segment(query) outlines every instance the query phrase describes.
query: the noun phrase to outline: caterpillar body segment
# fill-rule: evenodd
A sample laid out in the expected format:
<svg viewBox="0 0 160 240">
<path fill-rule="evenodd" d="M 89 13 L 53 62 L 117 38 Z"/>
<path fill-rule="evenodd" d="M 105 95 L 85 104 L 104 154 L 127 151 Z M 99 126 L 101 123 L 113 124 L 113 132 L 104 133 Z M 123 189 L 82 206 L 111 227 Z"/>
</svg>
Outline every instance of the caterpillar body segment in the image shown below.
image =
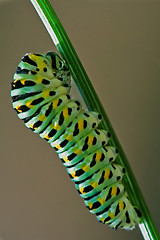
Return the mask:
<svg viewBox="0 0 160 240">
<path fill-rule="evenodd" d="M 24 56 L 19 64 L 12 83 L 11 95 L 13 102 L 12 104 L 17 113 L 19 118 L 22 119 L 27 127 L 36 133 L 39 133 L 40 137 L 43 138 L 55 149 L 67 170 L 70 177 L 75 184 L 76 189 L 84 200 L 85 204 L 91 213 L 94 213 L 99 221 L 112 227 L 113 229 L 122 228 L 129 230 L 134 228 L 136 223 L 140 223 L 141 215 L 139 210 L 131 204 L 121 180 L 125 172 L 124 168 L 114 162 L 118 154 L 118 150 L 108 144 L 110 137 L 110 133 L 97 127 L 101 120 L 101 114 L 94 112 L 88 112 L 82 109 L 81 103 L 77 100 L 71 98 L 70 93 L 70 87 L 71 75 L 68 67 L 62 59 L 54 52 L 50 52 L 46 54 L 41 54 L 29 53 Z"/>
</svg>

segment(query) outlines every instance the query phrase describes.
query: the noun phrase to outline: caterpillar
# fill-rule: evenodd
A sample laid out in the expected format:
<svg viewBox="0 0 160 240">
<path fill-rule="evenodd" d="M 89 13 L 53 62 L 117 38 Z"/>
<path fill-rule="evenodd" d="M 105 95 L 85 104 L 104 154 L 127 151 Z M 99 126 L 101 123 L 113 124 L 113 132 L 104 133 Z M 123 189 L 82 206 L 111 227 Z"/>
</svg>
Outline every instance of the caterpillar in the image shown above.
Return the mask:
<svg viewBox="0 0 160 240">
<path fill-rule="evenodd" d="M 128 230 L 133 229 L 136 223 L 140 223 L 141 213 L 139 209 L 131 204 L 122 182 L 122 179 L 125 172 L 124 168 L 116 163 L 115 160 L 118 154 L 118 150 L 114 147 L 107 144 L 112 135 L 103 129 L 99 129 L 98 126 L 102 119 L 101 115 L 97 112 L 87 111 L 83 110 L 81 103 L 77 100 L 71 98 L 70 94 L 70 87 L 71 75 L 68 67 L 64 61 L 54 52 L 50 52 L 46 54 L 40 54 L 30 53 L 25 55 L 19 64 L 11 84 L 11 90 L 12 104 L 17 113 L 19 118 L 22 119 L 27 127 L 36 133 L 39 133 L 40 137 L 45 139 L 55 149 L 63 163 L 71 179 L 75 184 L 76 189 L 84 200 L 86 206 L 90 212 L 95 214 L 98 220 L 114 229 L 121 228 Z"/>
</svg>

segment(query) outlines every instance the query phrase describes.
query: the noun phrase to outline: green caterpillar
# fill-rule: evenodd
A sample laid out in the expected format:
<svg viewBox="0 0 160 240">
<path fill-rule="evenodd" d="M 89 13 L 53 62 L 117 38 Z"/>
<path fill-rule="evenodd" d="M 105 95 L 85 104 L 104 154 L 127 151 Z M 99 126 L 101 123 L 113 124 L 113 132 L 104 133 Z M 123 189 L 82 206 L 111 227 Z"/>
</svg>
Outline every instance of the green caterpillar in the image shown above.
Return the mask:
<svg viewBox="0 0 160 240">
<path fill-rule="evenodd" d="M 12 83 L 12 87 L 11 94 L 13 102 L 13 107 L 16 111 L 20 119 L 24 120 L 25 125 L 50 143 L 52 147 L 56 150 L 66 169 L 80 195 L 84 200 L 85 204 L 91 213 L 95 213 L 98 220 L 103 223 L 107 224 L 114 229 L 123 228 L 128 230 L 134 228 L 136 223 L 139 223 L 141 218 L 141 212 L 135 207 L 130 202 L 121 181 L 125 170 L 122 166 L 114 163 L 118 153 L 117 149 L 107 144 L 111 136 L 109 132 L 97 128 L 101 120 L 101 115 L 95 112 L 88 112 L 83 110 L 79 101 L 72 99 L 69 94 L 71 77 L 69 69 L 63 60 L 55 52 L 50 52 L 46 54 L 26 54 L 19 64 Z"/>
</svg>

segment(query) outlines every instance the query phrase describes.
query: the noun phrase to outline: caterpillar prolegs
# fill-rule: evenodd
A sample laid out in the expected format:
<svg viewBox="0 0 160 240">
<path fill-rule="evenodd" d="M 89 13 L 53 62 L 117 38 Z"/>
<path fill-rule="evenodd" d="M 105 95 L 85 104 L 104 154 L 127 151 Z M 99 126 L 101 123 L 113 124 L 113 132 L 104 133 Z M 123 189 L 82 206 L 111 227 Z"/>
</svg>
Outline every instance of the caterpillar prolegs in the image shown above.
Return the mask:
<svg viewBox="0 0 160 240">
<path fill-rule="evenodd" d="M 71 77 L 69 69 L 63 60 L 55 52 L 50 52 L 46 54 L 26 54 L 19 64 L 12 83 L 12 87 L 11 94 L 13 102 L 13 107 L 16 111 L 20 119 L 24 120 L 25 125 L 50 143 L 51 146 L 56 150 L 66 169 L 80 195 L 84 200 L 85 204 L 91 213 L 95 213 L 98 220 L 103 223 L 107 224 L 114 229 L 121 228 L 128 229 L 133 229 L 140 220 L 141 214 L 137 207 L 132 206 L 123 185 L 121 181 L 126 169 L 114 162 L 118 154 L 118 150 L 112 146 L 109 146 L 108 142 L 111 136 L 109 132 L 98 128 L 101 119 L 101 115 L 95 112 L 88 112 L 83 110 L 79 101 L 71 98 L 70 93 L 70 85 Z"/>
</svg>

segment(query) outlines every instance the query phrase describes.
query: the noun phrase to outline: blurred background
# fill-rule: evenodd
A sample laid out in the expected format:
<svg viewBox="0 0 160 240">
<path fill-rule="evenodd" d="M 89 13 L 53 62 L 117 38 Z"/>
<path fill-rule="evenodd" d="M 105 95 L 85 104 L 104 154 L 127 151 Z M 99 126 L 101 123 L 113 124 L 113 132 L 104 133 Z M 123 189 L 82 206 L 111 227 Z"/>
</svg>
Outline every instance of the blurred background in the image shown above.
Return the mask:
<svg viewBox="0 0 160 240">
<path fill-rule="evenodd" d="M 160 101 L 160 1 L 152 0 L 148 1 L 137 0 L 50 0 L 51 3 L 60 19 L 74 46 L 101 100 L 127 156 L 144 196 L 156 225 L 159 229 L 160 216 L 159 212 L 160 192 L 159 164 L 160 134 L 160 113 L 159 109 Z M 23 0 L 15 1 L 0 0 L 0 23 L 1 35 L 0 39 L 1 57 L 1 91 L 0 98 L 1 110 L 0 177 L 0 240 L 48 240 L 55 239 L 78 240 L 85 239 L 89 240 L 106 239 L 114 240 L 119 239 L 142 239 L 139 229 L 129 232 L 123 230 L 113 231 L 106 225 L 100 224 L 94 215 L 90 214 L 69 178 L 64 167 L 54 151 L 49 144 L 24 126 L 23 122 L 19 120 L 11 105 L 10 88 L 12 77 L 22 56 L 27 52 L 40 52 L 57 51 L 30 1 Z M 77 98 L 81 98 L 73 84 L 72 93 Z"/>
</svg>

